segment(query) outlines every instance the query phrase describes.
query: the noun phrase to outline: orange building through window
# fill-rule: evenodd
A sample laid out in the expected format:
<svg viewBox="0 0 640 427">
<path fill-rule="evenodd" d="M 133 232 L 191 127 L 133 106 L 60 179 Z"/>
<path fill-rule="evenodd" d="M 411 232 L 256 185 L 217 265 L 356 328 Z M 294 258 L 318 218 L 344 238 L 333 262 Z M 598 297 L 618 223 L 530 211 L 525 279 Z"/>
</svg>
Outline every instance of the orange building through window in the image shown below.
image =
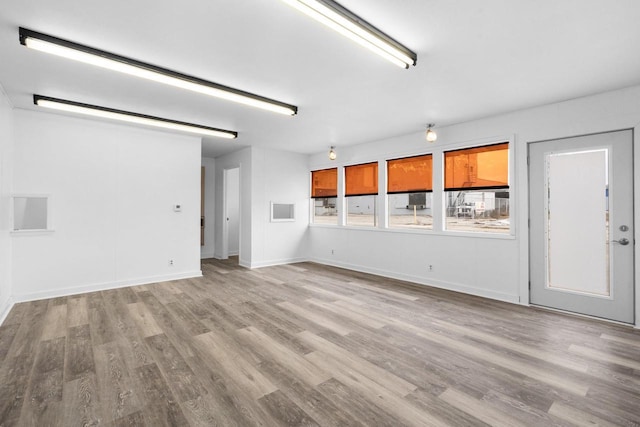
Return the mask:
<svg viewBox="0 0 640 427">
<path fill-rule="evenodd" d="M 311 198 L 318 198 L 337 197 L 337 168 L 313 171 L 312 172 L 312 183 Z"/>
<path fill-rule="evenodd" d="M 376 162 L 350 166 L 345 166 L 345 196 L 353 196 L 374 195 L 378 195 L 378 163 Z"/>
<path fill-rule="evenodd" d="M 467 189 L 504 189 L 509 188 L 508 175 L 508 153 L 509 143 L 502 143 L 492 145 L 452 151 L 444 152 L 445 168 L 445 191 L 451 191 Z"/>
<path fill-rule="evenodd" d="M 426 155 L 390 160 L 387 163 L 387 194 L 401 193 L 422 192 L 428 192 L 432 191 L 432 172 L 433 162 L 431 153 Z"/>
</svg>

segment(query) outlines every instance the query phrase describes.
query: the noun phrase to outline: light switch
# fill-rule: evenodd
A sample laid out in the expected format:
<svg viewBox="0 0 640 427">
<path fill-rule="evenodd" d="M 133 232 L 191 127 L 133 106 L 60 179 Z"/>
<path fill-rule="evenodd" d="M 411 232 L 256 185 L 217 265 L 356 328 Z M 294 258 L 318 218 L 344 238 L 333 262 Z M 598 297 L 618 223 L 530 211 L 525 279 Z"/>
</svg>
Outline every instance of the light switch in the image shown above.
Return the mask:
<svg viewBox="0 0 640 427">
<path fill-rule="evenodd" d="M 176 204 L 173 206 L 173 210 L 176 212 L 181 212 L 182 210 L 182 205 L 180 204 Z"/>
</svg>

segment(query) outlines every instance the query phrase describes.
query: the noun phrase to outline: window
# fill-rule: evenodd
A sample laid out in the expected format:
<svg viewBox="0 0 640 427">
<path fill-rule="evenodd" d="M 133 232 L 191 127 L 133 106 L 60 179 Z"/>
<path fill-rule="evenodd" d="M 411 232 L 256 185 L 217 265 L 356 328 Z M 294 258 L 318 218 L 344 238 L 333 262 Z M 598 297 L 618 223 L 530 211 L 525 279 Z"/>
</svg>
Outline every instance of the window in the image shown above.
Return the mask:
<svg viewBox="0 0 640 427">
<path fill-rule="evenodd" d="M 433 229 L 432 204 L 432 170 L 433 160 L 431 154 L 391 160 L 387 161 L 388 221 L 390 228 L 406 228 Z"/>
<path fill-rule="evenodd" d="M 28 231 L 51 231 L 51 223 L 50 200 L 48 195 L 13 195 L 12 199 L 13 205 L 13 231 L 17 232 Z"/>
<path fill-rule="evenodd" d="M 295 204 L 291 203 L 277 203 L 271 202 L 271 222 L 291 222 L 295 221 Z"/>
<path fill-rule="evenodd" d="M 338 225 L 338 218 L 336 206 L 337 196 L 337 168 L 314 171 L 312 171 L 312 181 L 311 196 L 313 200 L 313 223 L 322 224 L 329 224 Z"/>
<path fill-rule="evenodd" d="M 445 197 L 444 201 L 446 209 L 445 230 L 500 233 L 508 234 L 510 230 L 509 189 L 509 142 L 444 152 Z"/>
<path fill-rule="evenodd" d="M 376 226 L 376 197 L 378 194 L 378 162 L 364 164 L 345 167 L 345 188 L 347 220 L 347 225 L 360 226 Z"/>
</svg>

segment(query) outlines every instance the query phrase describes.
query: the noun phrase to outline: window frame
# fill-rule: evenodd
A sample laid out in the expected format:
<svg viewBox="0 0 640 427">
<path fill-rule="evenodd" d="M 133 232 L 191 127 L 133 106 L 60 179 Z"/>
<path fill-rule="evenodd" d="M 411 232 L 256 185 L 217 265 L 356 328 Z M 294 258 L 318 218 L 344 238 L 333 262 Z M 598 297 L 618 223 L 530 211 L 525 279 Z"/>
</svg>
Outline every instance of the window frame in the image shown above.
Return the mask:
<svg viewBox="0 0 640 427">
<path fill-rule="evenodd" d="M 390 196 L 406 194 L 422 193 L 430 195 L 430 203 L 431 217 L 433 222 L 433 211 L 434 207 L 433 198 L 435 178 L 434 169 L 434 152 L 428 152 L 426 153 L 413 154 L 400 157 L 396 157 L 385 160 L 385 195 L 384 199 L 385 209 L 385 224 L 384 228 L 390 230 L 409 230 L 419 232 L 432 232 L 434 228 L 434 223 L 432 222 L 431 226 L 422 228 L 418 227 L 396 226 L 391 226 L 391 217 Z M 390 191 L 391 178 L 390 167 L 392 162 L 424 157 L 430 157 L 430 170 L 431 176 L 429 189 L 416 189 L 405 191 Z"/>
<path fill-rule="evenodd" d="M 439 176 L 441 220 L 439 225 L 441 230 L 436 233 L 449 236 L 514 240 L 516 236 L 517 206 L 517 197 L 512 191 L 514 190 L 515 174 L 516 145 L 514 135 L 507 136 L 475 140 L 460 144 L 453 144 L 441 148 L 440 154 L 440 164 L 441 172 Z M 452 230 L 446 228 L 447 212 L 447 207 L 445 202 L 447 191 L 460 191 L 459 189 L 445 190 L 445 153 L 447 152 L 505 144 L 508 144 L 508 158 L 507 165 L 508 187 L 492 188 L 487 187 L 477 188 L 468 188 L 472 191 L 481 191 L 485 189 L 493 191 L 498 191 L 505 188 L 509 193 L 509 217 L 510 221 L 508 233 L 496 233 L 484 231 L 470 231 Z"/>
<path fill-rule="evenodd" d="M 51 194 L 45 193 L 12 193 L 10 199 L 10 234 L 15 236 L 22 235 L 31 235 L 43 233 L 51 233 L 55 231 L 53 220 L 53 198 Z M 16 199 L 24 199 L 22 198 L 31 199 L 45 199 L 46 215 L 46 228 L 24 228 L 16 229 L 16 220 L 15 215 Z"/>
<path fill-rule="evenodd" d="M 341 217 L 340 210 L 338 208 L 341 190 L 341 183 L 343 179 L 343 166 L 334 166 L 332 167 L 321 167 L 309 171 L 309 225 L 316 227 L 336 227 L 341 225 Z M 314 196 L 313 193 L 314 188 L 313 173 L 316 172 L 328 171 L 330 170 L 336 170 L 336 192 L 335 196 Z M 336 200 L 336 205 L 337 217 L 335 223 L 320 223 L 316 222 L 315 207 L 316 199 L 329 199 L 334 197 Z"/>
<path fill-rule="evenodd" d="M 378 230 L 380 226 L 380 190 L 381 186 L 380 177 L 380 162 L 377 160 L 371 160 L 347 165 L 343 165 L 342 169 L 343 183 L 343 192 L 342 196 L 343 206 L 343 221 L 341 225 L 344 227 L 352 229 L 361 229 Z M 368 166 L 366 165 L 375 165 L 375 172 L 374 177 L 376 185 L 376 192 L 367 192 L 348 194 L 348 175 L 347 170 L 352 167 Z M 373 197 L 374 212 L 373 213 L 373 225 L 359 225 L 349 224 L 349 218 L 348 199 L 352 197 Z"/>
</svg>

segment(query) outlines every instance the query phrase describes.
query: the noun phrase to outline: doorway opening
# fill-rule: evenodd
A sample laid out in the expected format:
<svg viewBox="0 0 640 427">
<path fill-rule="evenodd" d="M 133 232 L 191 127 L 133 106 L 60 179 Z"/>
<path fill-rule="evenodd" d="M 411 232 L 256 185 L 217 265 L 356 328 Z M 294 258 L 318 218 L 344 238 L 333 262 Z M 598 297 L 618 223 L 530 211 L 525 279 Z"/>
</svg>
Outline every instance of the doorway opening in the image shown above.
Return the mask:
<svg viewBox="0 0 640 427">
<path fill-rule="evenodd" d="M 228 261 L 236 265 L 239 264 L 240 250 L 241 252 L 240 241 L 240 168 L 225 169 L 223 175 L 224 184 L 223 203 L 223 212 L 224 216 L 223 225 L 223 259 Z"/>
</svg>

